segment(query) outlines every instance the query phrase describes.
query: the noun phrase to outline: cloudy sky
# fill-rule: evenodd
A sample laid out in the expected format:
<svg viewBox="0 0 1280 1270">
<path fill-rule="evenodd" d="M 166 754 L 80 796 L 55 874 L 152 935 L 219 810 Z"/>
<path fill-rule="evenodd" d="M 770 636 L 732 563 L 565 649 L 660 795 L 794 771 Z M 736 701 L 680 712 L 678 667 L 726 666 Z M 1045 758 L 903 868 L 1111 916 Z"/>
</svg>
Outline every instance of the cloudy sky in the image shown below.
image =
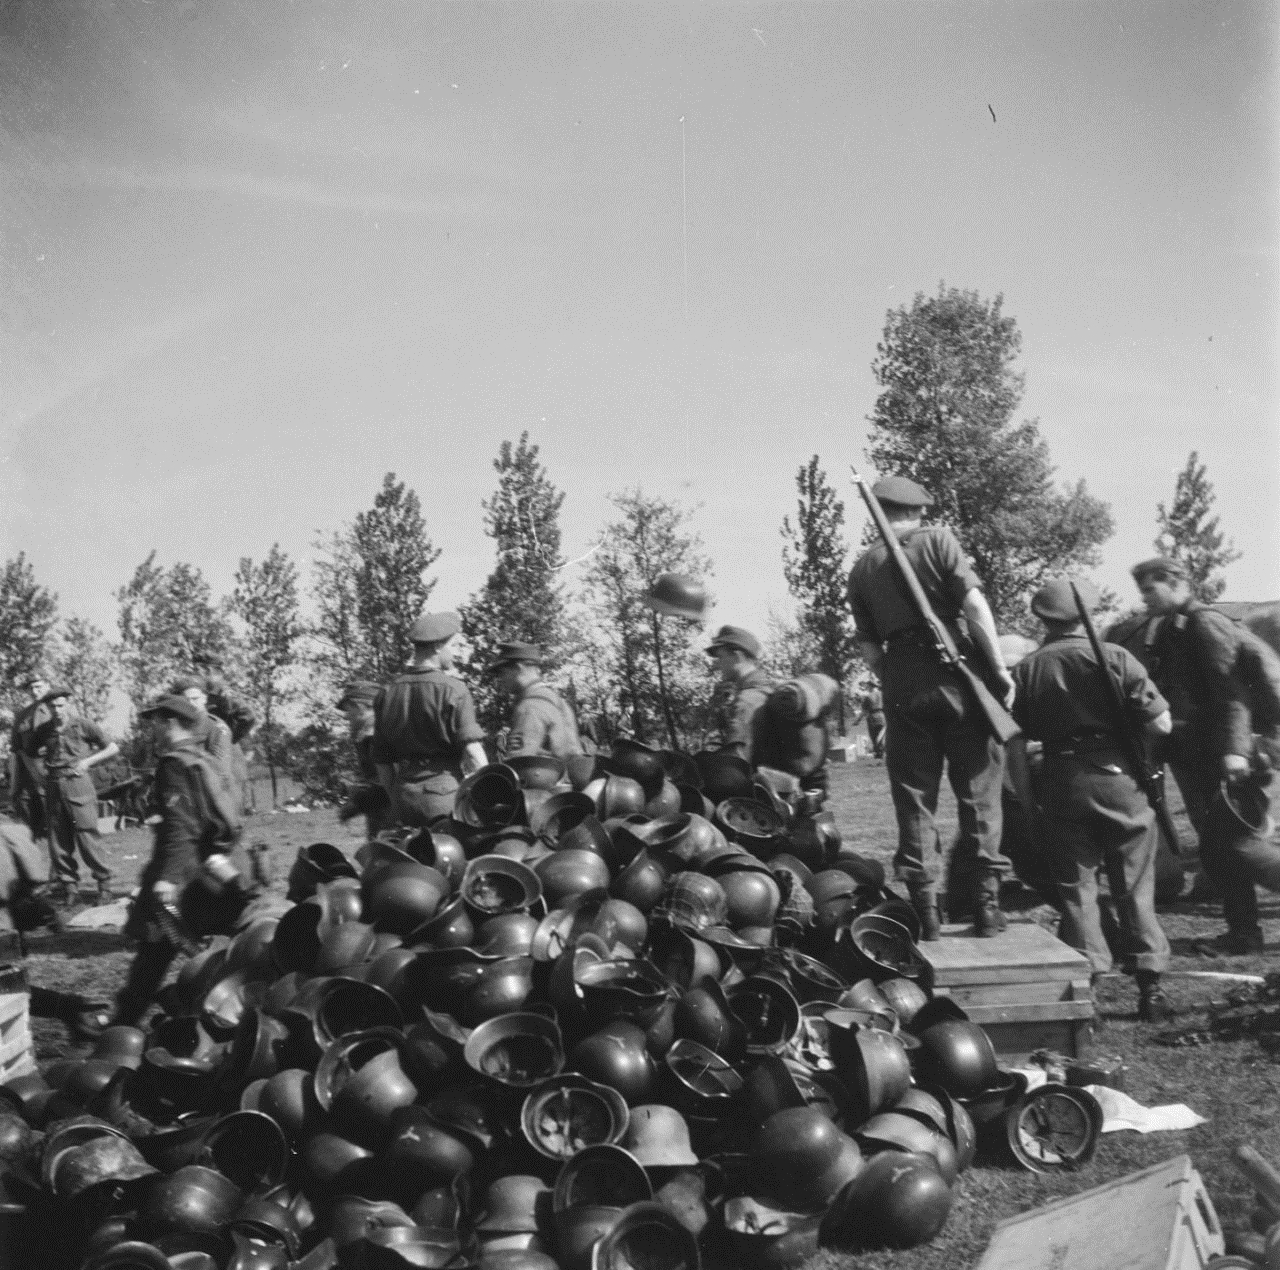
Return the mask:
<svg viewBox="0 0 1280 1270">
<path fill-rule="evenodd" d="M 946 283 L 1004 297 L 1024 336 L 1025 415 L 1039 418 L 1063 482 L 1082 478 L 1112 505 L 1118 528 L 1098 577 L 1128 595 L 1127 564 L 1150 552 L 1155 510 L 1192 448 L 1207 461 L 1227 528 L 1245 555 L 1229 572 L 1228 599 L 1273 598 L 1280 590 L 1277 503 L 1277 18 L 1274 4 L 1139 3 L 436 4 L 285 0 L 12 0 L 0 7 L 3 264 L 0 335 L 0 539 L 6 556 L 24 549 L 63 604 L 115 634 L 113 592 L 148 553 L 197 564 L 225 591 L 238 559 L 280 544 L 305 563 L 313 536 L 366 508 L 387 469 L 415 486 L 440 547 L 438 606 L 462 602 L 492 565 L 480 517 L 498 444 L 527 428 L 563 489 L 566 555 L 586 551 L 609 512 L 606 494 L 632 484 L 691 503 L 716 570 L 717 619 L 756 625 L 786 604 L 777 530 L 794 501 L 793 473 L 815 451 L 838 479 L 861 455 L 875 388 L 869 369 L 887 309 Z"/>
</svg>

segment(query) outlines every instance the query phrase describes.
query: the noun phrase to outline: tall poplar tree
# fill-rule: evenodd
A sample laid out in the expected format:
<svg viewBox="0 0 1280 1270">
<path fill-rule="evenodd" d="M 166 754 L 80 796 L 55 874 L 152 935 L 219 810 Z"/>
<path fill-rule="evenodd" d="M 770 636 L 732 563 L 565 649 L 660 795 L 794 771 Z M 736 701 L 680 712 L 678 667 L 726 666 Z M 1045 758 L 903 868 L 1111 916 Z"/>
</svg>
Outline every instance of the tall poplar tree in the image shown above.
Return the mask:
<svg viewBox="0 0 1280 1270">
<path fill-rule="evenodd" d="M 1241 554 L 1220 529 L 1220 519 L 1214 512 L 1216 496 L 1212 483 L 1208 480 L 1206 466 L 1198 460 L 1198 452 L 1192 451 L 1183 469 L 1177 476 L 1172 506 L 1167 509 L 1162 501 L 1157 507 L 1158 533 L 1154 543 L 1156 551 L 1179 562 L 1186 568 L 1193 596 L 1204 603 L 1212 603 L 1220 597 L 1227 585 L 1219 570 L 1241 558 Z"/>
</svg>

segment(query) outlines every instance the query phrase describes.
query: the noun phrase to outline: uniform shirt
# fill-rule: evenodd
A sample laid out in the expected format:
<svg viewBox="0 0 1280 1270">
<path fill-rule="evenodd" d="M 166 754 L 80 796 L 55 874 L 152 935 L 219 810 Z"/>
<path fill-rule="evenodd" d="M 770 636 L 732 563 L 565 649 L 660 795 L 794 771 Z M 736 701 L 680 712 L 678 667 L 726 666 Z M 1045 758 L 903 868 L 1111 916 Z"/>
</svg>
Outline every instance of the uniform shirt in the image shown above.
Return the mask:
<svg viewBox="0 0 1280 1270">
<path fill-rule="evenodd" d="M 209 680 L 205 686 L 209 713 L 223 721 L 228 726 L 233 744 L 238 744 L 256 727 L 257 719 L 251 708 L 219 681 Z"/>
<path fill-rule="evenodd" d="M 1169 700 L 1174 722 L 1187 724 L 1187 743 L 1214 758 L 1228 754 L 1249 755 L 1252 751 L 1252 726 L 1247 687 L 1235 673 L 1239 656 L 1239 627 L 1224 614 L 1192 600 L 1176 613 L 1164 616 L 1151 646 L 1153 679 Z"/>
<path fill-rule="evenodd" d="M 233 745 L 231 729 L 227 723 L 212 713 L 209 713 L 194 726 L 194 735 L 200 747 L 209 755 L 216 765 L 230 777 Z"/>
<path fill-rule="evenodd" d="M 1011 713 L 1028 739 L 1059 745 L 1075 735 L 1088 732 L 1116 733 L 1109 693 L 1102 680 L 1087 637 L 1082 634 L 1052 638 L 1011 669 L 1017 689 Z M 1117 645 L 1103 644 L 1103 651 L 1112 675 L 1121 685 L 1130 722 L 1139 727 L 1161 715 L 1169 707 L 1136 658 Z"/>
<path fill-rule="evenodd" d="M 753 722 L 757 713 L 765 704 L 773 685 L 764 671 L 756 669 L 735 685 L 731 686 L 721 699 L 718 717 L 721 749 L 734 753 L 748 762 L 752 762 L 753 746 Z"/>
<path fill-rule="evenodd" d="M 162 820 L 155 827 L 152 857 L 143 871 L 141 881 L 145 890 L 158 881 L 168 881 L 182 888 L 195 877 L 206 857 L 217 852 L 230 853 L 234 845 L 234 836 L 213 809 L 215 794 L 206 783 L 220 776 L 198 738 L 193 737 L 182 742 L 158 759 L 154 789 L 155 806 Z"/>
<path fill-rule="evenodd" d="M 377 780 L 376 764 L 373 759 L 374 729 L 374 716 L 369 712 L 358 724 L 350 727 L 351 740 L 355 754 L 357 772 L 364 781 L 373 782 Z"/>
<path fill-rule="evenodd" d="M 848 595 L 859 639 L 881 645 L 894 633 L 921 625 L 922 619 L 916 608 L 886 545 L 879 541 L 855 562 L 849 577 Z M 944 526 L 926 526 L 909 532 L 898 540 L 938 618 L 951 625 L 960 614 L 965 595 L 982 585 L 952 532 Z"/>
<path fill-rule="evenodd" d="M 24 782 L 30 787 L 41 788 L 44 782 L 44 766 L 32 743 L 34 735 L 42 725 L 52 720 L 52 709 L 44 702 L 36 701 L 23 708 L 15 717 L 11 735 L 11 753 L 16 761 L 18 780 L 14 793 Z"/>
<path fill-rule="evenodd" d="M 507 753 L 514 755 L 549 754 L 559 759 L 582 753 L 582 746 L 575 717 L 567 702 L 548 684 L 538 681 L 527 687 L 513 706 L 506 745 Z"/>
<path fill-rule="evenodd" d="M 452 763 L 460 758 L 465 745 L 483 740 L 485 735 L 476 718 L 473 700 L 465 684 L 436 667 L 406 671 L 380 690 L 374 704 L 375 725 L 372 755 L 375 763 L 388 765 L 396 763 Z"/>
<path fill-rule="evenodd" d="M 110 744 L 109 739 L 100 727 L 88 720 L 72 714 L 60 730 L 52 718 L 36 729 L 31 738 L 32 751 L 42 754 L 47 771 L 53 776 L 64 778 L 78 761 L 96 753 Z"/>
</svg>

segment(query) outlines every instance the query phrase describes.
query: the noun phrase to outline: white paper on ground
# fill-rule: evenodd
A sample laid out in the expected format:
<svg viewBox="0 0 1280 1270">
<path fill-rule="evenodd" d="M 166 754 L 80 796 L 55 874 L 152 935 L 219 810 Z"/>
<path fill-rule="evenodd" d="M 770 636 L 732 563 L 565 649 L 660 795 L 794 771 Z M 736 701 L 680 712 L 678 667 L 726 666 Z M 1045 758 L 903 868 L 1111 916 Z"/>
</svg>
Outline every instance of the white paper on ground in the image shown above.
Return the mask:
<svg viewBox="0 0 1280 1270">
<path fill-rule="evenodd" d="M 1102 1085 L 1089 1085 L 1084 1088 L 1098 1100 L 1104 1112 L 1103 1133 L 1131 1130 L 1144 1134 L 1152 1132 L 1186 1130 L 1208 1121 L 1183 1103 L 1145 1107 L 1123 1092 Z"/>
</svg>

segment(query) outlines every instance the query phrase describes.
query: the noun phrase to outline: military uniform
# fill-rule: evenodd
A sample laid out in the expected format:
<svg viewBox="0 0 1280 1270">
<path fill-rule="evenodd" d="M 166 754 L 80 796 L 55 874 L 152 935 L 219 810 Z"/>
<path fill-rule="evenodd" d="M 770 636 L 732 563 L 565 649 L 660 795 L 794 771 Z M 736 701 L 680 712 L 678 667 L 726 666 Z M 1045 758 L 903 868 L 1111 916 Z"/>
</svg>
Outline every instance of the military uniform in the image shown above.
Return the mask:
<svg viewBox="0 0 1280 1270">
<path fill-rule="evenodd" d="M 42 701 L 36 701 L 19 711 L 15 717 L 10 739 L 14 781 L 10 794 L 14 808 L 25 822 L 34 838 L 39 839 L 49 830 L 44 797 L 46 778 L 43 762 L 31 744 L 33 734 L 53 717 L 50 707 Z"/>
<path fill-rule="evenodd" d="M 773 685 L 767 674 L 756 667 L 740 679 L 725 683 L 718 689 L 713 702 L 720 749 L 736 755 L 754 766 L 755 718 L 767 701 Z M 716 632 L 705 651 L 712 656 L 721 648 L 737 649 L 753 661 L 758 661 L 762 651 L 759 641 L 752 633 L 741 628 L 725 625 Z"/>
<path fill-rule="evenodd" d="M 956 848 L 970 873 L 988 876 L 1007 874 L 1009 863 L 1000 852 L 1002 753 L 956 670 L 941 663 L 886 545 L 878 542 L 859 558 L 849 575 L 848 594 L 859 639 L 885 647 L 880 675 L 885 711 L 885 757 L 900 834 L 894 875 L 911 885 L 925 883 L 930 875 L 925 855 L 941 850 L 934 816 L 944 764 L 958 806 L 960 833 Z M 981 584 L 950 529 L 928 525 L 901 535 L 899 542 L 938 618 L 948 625 L 962 650 L 968 642 L 958 623 L 966 594 Z"/>
<path fill-rule="evenodd" d="M 1095 974 L 1111 969 L 1112 959 L 1099 914 L 1097 870 L 1105 867 L 1128 951 L 1139 971 L 1160 972 L 1169 964 L 1170 948 L 1155 912 L 1157 837 L 1154 813 L 1136 780 L 1113 721 L 1111 702 L 1086 635 L 1051 636 L 1041 648 L 1021 661 L 1012 671 L 1017 689 L 1012 712 L 1027 738 L 1043 742 L 1041 781 L 1044 843 L 1065 910 L 1062 939 L 1087 954 Z M 1136 659 L 1116 645 L 1103 645 L 1111 673 L 1122 688 L 1131 725 L 1139 732 L 1167 709 L 1167 704 Z"/>
<path fill-rule="evenodd" d="M 407 825 L 427 826 L 434 820 L 452 813 L 455 794 L 462 776 L 461 757 L 466 744 L 483 741 L 485 734 L 477 721 L 473 699 L 464 682 L 435 667 L 421 667 L 404 672 L 380 690 L 374 704 L 375 721 L 371 755 L 377 766 L 395 766 L 393 810 L 398 821 Z"/>
<path fill-rule="evenodd" d="M 582 744 L 575 715 L 565 699 L 546 683 L 539 681 L 526 688 L 513 706 L 506 742 L 506 752 L 511 755 L 527 755 L 548 754 L 561 759 L 582 753 Z"/>
<path fill-rule="evenodd" d="M 863 693 L 859 703 L 862 709 L 873 754 L 877 758 L 884 758 L 884 736 L 886 724 L 882 692 L 878 688 L 873 686 Z"/>
<path fill-rule="evenodd" d="M 109 737 L 95 723 L 72 715 L 60 729 L 55 719 L 49 719 L 32 733 L 29 743 L 31 749 L 43 759 L 46 775 L 45 799 L 48 818 L 51 855 L 56 881 L 73 885 L 79 881 L 78 852 L 101 888 L 110 881 L 111 870 L 100 854 L 101 837 L 98 828 L 98 799 L 92 777 L 74 772 L 76 763 L 110 745 Z"/>
</svg>

